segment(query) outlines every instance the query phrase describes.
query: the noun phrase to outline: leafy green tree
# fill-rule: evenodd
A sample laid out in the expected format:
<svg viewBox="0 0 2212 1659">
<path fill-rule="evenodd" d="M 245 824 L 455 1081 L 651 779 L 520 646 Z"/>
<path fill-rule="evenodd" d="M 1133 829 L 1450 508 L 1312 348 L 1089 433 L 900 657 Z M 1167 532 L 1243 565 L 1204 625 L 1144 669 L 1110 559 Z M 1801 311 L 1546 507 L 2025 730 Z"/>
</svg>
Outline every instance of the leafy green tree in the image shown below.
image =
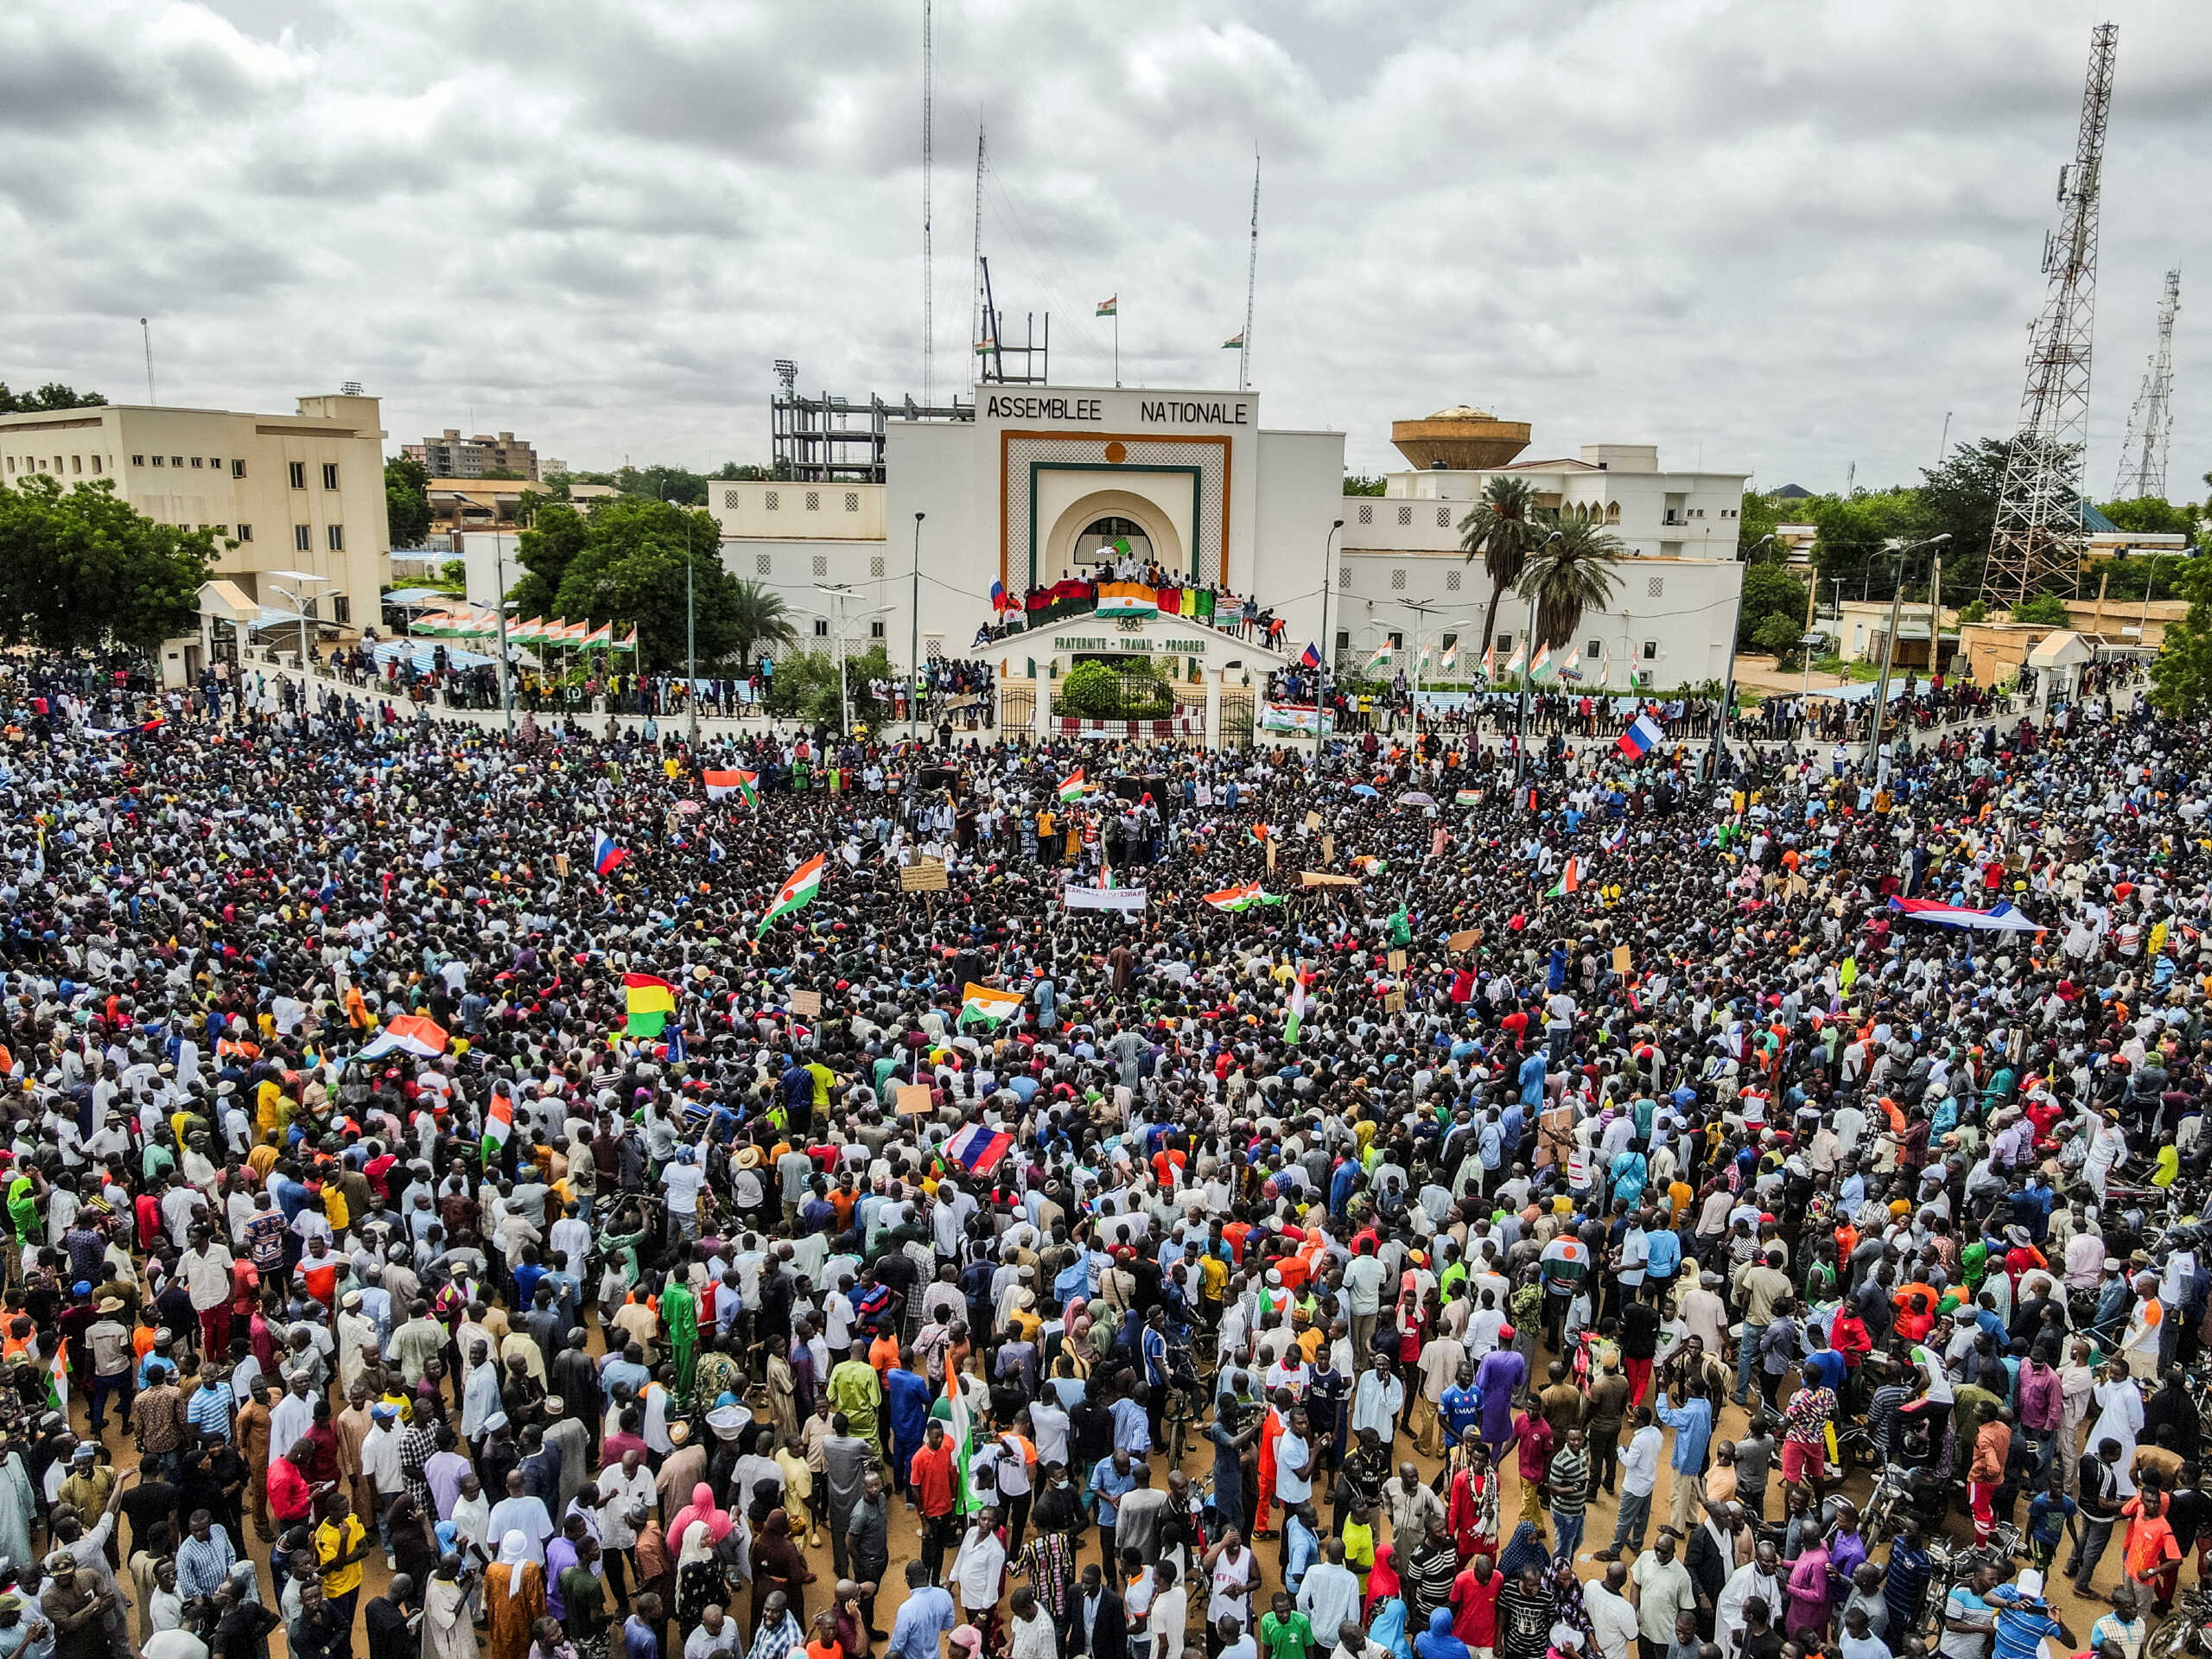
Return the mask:
<svg viewBox="0 0 2212 1659">
<path fill-rule="evenodd" d="M 2010 613 L 2013 624 L 2063 627 L 2068 626 L 2070 619 L 2064 600 L 2054 594 L 2040 594 L 2031 598 L 2014 607 Z"/>
<path fill-rule="evenodd" d="M 677 466 L 657 464 L 640 468 L 625 466 L 613 475 L 612 480 L 624 493 L 671 502 L 682 505 L 703 506 L 707 500 L 707 480 L 701 474 Z"/>
<path fill-rule="evenodd" d="M 63 383 L 48 383 L 28 393 L 12 394 L 5 383 L 0 383 L 0 413 L 35 412 L 106 405 L 108 400 L 99 392 L 79 392 Z"/>
<path fill-rule="evenodd" d="M 213 533 L 156 523 L 118 498 L 111 480 L 67 488 L 51 474 L 33 474 L 0 493 L 0 645 L 29 644 L 62 652 L 114 645 L 149 654 L 164 640 L 194 631 L 199 594 L 217 555 Z"/>
<path fill-rule="evenodd" d="M 1963 596 L 1980 593 L 2011 444 L 2010 439 L 1986 439 L 1954 445 L 1951 455 L 1937 468 L 1924 471 L 1918 493 L 1921 508 L 1917 537 L 1948 532 L 1951 539 L 1942 548 L 1944 591 Z"/>
<path fill-rule="evenodd" d="M 1958 613 L 1959 621 L 1963 625 L 1979 624 L 1986 620 L 1990 609 L 1985 601 L 1977 599 L 1960 607 Z"/>
<path fill-rule="evenodd" d="M 1738 525 L 1738 553 L 1753 566 L 1785 563 L 1789 551 L 1777 540 L 1769 540 L 1780 524 L 1805 522 L 1798 514 L 1798 502 L 1781 503 L 1770 495 L 1749 491 L 1743 497 Z"/>
<path fill-rule="evenodd" d="M 2198 509 L 2196 504 L 2174 504 L 2160 498 L 2147 497 L 2106 503 L 2099 509 L 2119 530 L 2138 534 L 2177 534 L 2195 537 L 2198 532 Z"/>
<path fill-rule="evenodd" d="M 537 510 L 530 525 L 518 537 L 517 551 L 524 573 L 508 592 L 523 619 L 552 618 L 561 586 L 569 567 L 586 545 L 588 532 L 586 515 L 573 505 L 555 502 Z"/>
<path fill-rule="evenodd" d="M 1815 497 L 1801 504 L 1817 532 L 1812 558 L 1821 580 L 1840 582 L 1845 597 L 1888 598 L 1896 584 L 1896 562 L 1891 552 L 1892 546 L 1918 539 L 1924 519 L 1919 493 L 1908 487 L 1879 491 L 1859 490 L 1847 496 Z"/>
<path fill-rule="evenodd" d="M 771 468 L 760 465 L 728 461 L 707 476 L 710 480 L 722 481 L 766 480 L 772 476 Z"/>
<path fill-rule="evenodd" d="M 696 661 L 708 664 L 730 656 L 736 644 L 733 620 L 737 583 L 720 562 L 720 528 L 709 515 L 644 497 L 626 495 L 601 501 L 582 521 L 581 544 L 566 562 L 550 605 L 553 614 L 572 621 L 610 622 L 638 630 L 642 667 L 652 669 L 681 665 L 687 658 L 687 617 L 696 631 Z M 556 513 L 574 513 L 574 507 L 552 506 L 541 511 L 539 530 Z M 527 548 L 518 548 L 534 576 L 540 573 Z"/>
<path fill-rule="evenodd" d="M 762 645 L 786 648 L 798 638 L 782 597 L 771 589 L 752 582 L 734 581 L 731 596 L 730 618 L 734 653 L 740 661 L 750 662 Z"/>
<path fill-rule="evenodd" d="M 1802 648 L 1802 616 L 1793 617 L 1774 611 L 1763 619 L 1753 642 L 1758 649 L 1775 656 L 1778 668 L 1785 671 L 1797 666 Z"/>
<path fill-rule="evenodd" d="M 1487 481 L 1481 497 L 1459 524 L 1462 547 L 1468 563 L 1481 556 L 1492 585 L 1477 657 L 1494 641 L 1496 614 L 1504 590 L 1520 579 L 1530 550 L 1546 533 L 1532 484 L 1524 477 L 1496 474 Z"/>
<path fill-rule="evenodd" d="M 385 480 L 389 545 L 395 549 L 420 547 L 429 532 L 433 515 L 429 497 L 429 474 L 427 467 L 419 461 L 403 456 L 386 461 Z"/>
<path fill-rule="evenodd" d="M 2212 560 L 2191 561 L 2183 569 L 2178 585 L 2190 605 L 2184 619 L 2167 626 L 2160 652 L 2152 664 L 2152 702 L 2163 713 L 2183 719 L 2202 715 L 2212 704 Z"/>
<path fill-rule="evenodd" d="M 1778 616 L 1788 621 L 1793 643 L 1803 631 L 1807 603 L 1807 587 L 1783 566 L 1756 562 L 1745 569 L 1737 641 L 1738 648 L 1769 648 L 1759 642 L 1768 620 Z"/>
<path fill-rule="evenodd" d="M 479 476 L 481 480 L 488 481 L 528 481 L 525 474 L 517 470 L 503 467 L 485 469 Z"/>
<path fill-rule="evenodd" d="M 1342 493 L 1344 496 L 1381 497 L 1385 494 L 1386 480 L 1381 475 L 1348 474 L 1344 476 Z"/>
<path fill-rule="evenodd" d="M 1527 561 L 1517 587 L 1523 597 L 1535 601 L 1535 634 L 1537 645 L 1559 648 L 1573 637 L 1586 610 L 1602 608 L 1610 603 L 1618 580 L 1611 567 L 1625 554 L 1624 543 L 1599 523 L 1575 514 L 1557 518 Z"/>
</svg>

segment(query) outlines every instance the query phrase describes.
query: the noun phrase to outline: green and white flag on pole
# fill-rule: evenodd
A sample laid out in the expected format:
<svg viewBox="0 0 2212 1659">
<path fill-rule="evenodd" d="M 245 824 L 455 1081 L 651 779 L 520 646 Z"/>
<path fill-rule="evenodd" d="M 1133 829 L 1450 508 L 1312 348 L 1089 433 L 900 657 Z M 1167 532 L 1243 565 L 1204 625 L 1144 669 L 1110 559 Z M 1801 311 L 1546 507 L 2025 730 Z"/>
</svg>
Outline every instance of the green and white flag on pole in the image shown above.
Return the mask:
<svg viewBox="0 0 2212 1659">
<path fill-rule="evenodd" d="M 1286 1044 L 1294 1045 L 1299 1041 L 1308 997 L 1307 978 L 1300 973 L 1294 979 L 1285 1034 Z"/>
</svg>

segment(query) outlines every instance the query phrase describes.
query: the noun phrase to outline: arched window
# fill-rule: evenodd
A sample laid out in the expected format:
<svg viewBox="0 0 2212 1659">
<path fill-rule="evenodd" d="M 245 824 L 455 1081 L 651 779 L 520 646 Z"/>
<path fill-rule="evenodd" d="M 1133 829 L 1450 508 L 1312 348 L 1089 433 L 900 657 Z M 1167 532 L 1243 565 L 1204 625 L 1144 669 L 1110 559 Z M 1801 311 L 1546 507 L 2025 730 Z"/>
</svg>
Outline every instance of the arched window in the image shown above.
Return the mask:
<svg viewBox="0 0 2212 1659">
<path fill-rule="evenodd" d="M 1619 502 L 1616 500 L 1606 504 L 1605 517 L 1605 522 L 1609 524 L 1617 524 L 1620 522 L 1621 510 Z"/>
<path fill-rule="evenodd" d="M 1073 557 L 1077 565 L 1109 563 L 1122 556 L 1117 543 L 1126 540 L 1129 554 L 1140 562 L 1148 561 L 1153 556 L 1152 544 L 1145 530 L 1135 521 L 1118 516 L 1106 516 L 1092 521 L 1076 537 Z"/>
</svg>

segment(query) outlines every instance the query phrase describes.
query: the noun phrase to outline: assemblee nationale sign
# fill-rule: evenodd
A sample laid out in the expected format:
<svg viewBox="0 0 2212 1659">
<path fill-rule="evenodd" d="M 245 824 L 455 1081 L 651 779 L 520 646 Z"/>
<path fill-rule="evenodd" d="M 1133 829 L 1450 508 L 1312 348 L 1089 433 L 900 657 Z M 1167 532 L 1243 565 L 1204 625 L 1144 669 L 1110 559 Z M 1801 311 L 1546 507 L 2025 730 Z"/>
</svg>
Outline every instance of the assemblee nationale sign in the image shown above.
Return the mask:
<svg viewBox="0 0 2212 1659">
<path fill-rule="evenodd" d="M 1099 652 L 1143 654 L 1157 653 L 1199 657 L 1207 654 L 1208 641 L 1193 638 L 1166 638 L 1155 641 L 1143 635 L 1135 633 L 1092 636 L 1054 635 L 1051 645 L 1055 652 Z"/>
<path fill-rule="evenodd" d="M 1148 425 L 1185 426 L 1209 425 L 1244 426 L 1252 423 L 1251 403 L 1234 398 L 1184 397 L 1147 397 L 1135 400 L 1138 423 Z M 1102 423 L 1108 418 L 1102 397 L 993 394 L 984 398 L 984 418 L 990 420 L 1039 420 Z"/>
</svg>

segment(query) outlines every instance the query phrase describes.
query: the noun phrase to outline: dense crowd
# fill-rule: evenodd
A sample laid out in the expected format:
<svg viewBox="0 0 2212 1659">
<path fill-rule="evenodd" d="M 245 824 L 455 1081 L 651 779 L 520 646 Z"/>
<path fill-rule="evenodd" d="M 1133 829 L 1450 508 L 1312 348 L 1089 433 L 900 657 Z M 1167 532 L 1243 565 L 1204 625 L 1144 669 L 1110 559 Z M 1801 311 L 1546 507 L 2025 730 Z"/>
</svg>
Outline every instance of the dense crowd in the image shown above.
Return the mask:
<svg viewBox="0 0 2212 1659">
<path fill-rule="evenodd" d="M 1681 746 L 1535 754 L 1529 772 L 1447 743 L 1213 753 L 1162 749 L 557 741 L 233 698 L 165 718 L 119 675 L 19 663 L 0 687 L 7 1291 L 0 1333 L 0 1659 L 264 1659 L 274 1634 L 311 1659 L 2026 1659 L 2047 1636 L 2132 1659 L 2211 1526 L 2192 1387 L 2208 1282 L 2186 1217 L 2204 1157 L 2207 734 L 2134 712 L 1955 734 L 1860 771 L 1756 753 L 1716 791 Z M 2057 1572 L 2115 1605 L 2078 1638 L 2044 1592 Z M 2000 896 L 2042 931 L 1962 927 Z"/>
</svg>

